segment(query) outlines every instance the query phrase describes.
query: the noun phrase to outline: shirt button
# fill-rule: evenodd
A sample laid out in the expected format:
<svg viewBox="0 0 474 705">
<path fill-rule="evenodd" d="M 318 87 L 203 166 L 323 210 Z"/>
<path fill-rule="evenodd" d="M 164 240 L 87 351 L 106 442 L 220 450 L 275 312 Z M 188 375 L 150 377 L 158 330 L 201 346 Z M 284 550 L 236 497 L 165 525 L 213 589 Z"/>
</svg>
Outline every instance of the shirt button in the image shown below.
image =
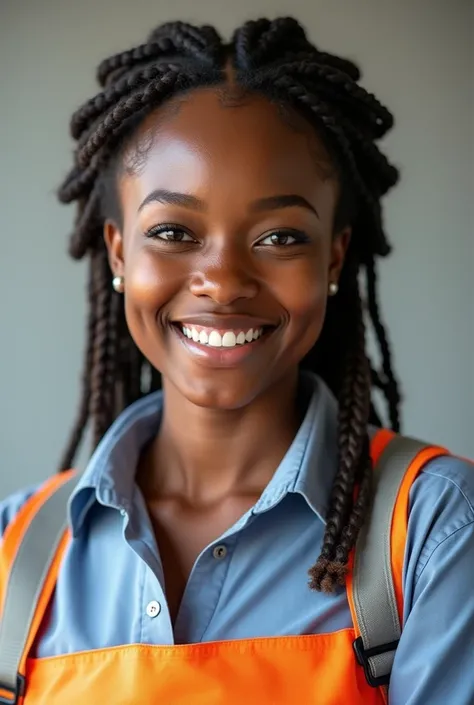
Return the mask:
<svg viewBox="0 0 474 705">
<path fill-rule="evenodd" d="M 213 557 L 217 560 L 221 560 L 226 557 L 227 553 L 227 548 L 223 545 L 218 545 L 220 546 L 216 546 L 213 550 Z"/>
<path fill-rule="evenodd" d="M 155 618 L 159 614 L 161 610 L 161 606 L 159 602 L 153 600 L 148 603 L 148 604 L 146 608 L 146 614 L 151 618 Z"/>
<path fill-rule="evenodd" d="M 125 509 L 121 509 L 120 512 L 121 516 L 124 517 L 128 514 L 127 513 Z"/>
</svg>

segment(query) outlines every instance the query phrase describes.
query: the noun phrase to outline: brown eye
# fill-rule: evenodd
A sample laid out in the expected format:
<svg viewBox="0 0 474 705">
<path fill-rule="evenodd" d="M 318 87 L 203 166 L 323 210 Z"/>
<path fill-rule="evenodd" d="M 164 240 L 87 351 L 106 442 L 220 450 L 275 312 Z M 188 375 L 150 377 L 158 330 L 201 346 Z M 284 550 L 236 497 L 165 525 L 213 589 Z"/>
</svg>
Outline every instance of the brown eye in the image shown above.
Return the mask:
<svg viewBox="0 0 474 705">
<path fill-rule="evenodd" d="M 181 227 L 164 224 L 149 229 L 145 234 L 148 237 L 168 242 L 182 243 L 183 242 L 195 242 L 194 238 Z"/>
<path fill-rule="evenodd" d="M 270 236 L 271 242 L 274 245 L 287 245 L 289 240 L 291 239 L 289 235 L 287 234 L 279 233 L 275 233 Z"/>
<path fill-rule="evenodd" d="M 263 238 L 258 242 L 258 246 L 272 246 L 281 247 L 308 242 L 309 238 L 302 232 L 296 231 L 276 231 Z"/>
</svg>

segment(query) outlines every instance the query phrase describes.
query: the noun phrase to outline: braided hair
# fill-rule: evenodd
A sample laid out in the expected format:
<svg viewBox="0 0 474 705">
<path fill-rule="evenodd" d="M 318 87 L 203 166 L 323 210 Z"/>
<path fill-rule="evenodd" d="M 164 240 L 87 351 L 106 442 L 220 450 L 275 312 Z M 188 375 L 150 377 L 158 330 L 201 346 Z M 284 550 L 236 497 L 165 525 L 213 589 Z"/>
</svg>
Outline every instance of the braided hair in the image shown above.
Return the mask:
<svg viewBox="0 0 474 705">
<path fill-rule="evenodd" d="M 77 216 L 68 249 L 74 259 L 89 258 L 89 312 L 81 403 L 60 469 L 71 467 L 88 424 L 92 427 L 94 447 L 120 412 L 134 400 L 161 387 L 161 379 L 135 345 L 125 323 L 123 298 L 113 290 L 103 231 L 107 190 L 125 145 L 145 115 L 172 98 L 198 87 L 226 85 L 225 63 L 232 61 L 235 82 L 241 90 L 260 93 L 284 109 L 303 116 L 314 126 L 332 156 L 342 188 L 335 218 L 335 229 L 351 223 L 353 234 L 341 276 L 339 294 L 329 300 L 322 335 L 301 364 L 320 375 L 338 398 L 338 466 L 331 494 L 321 554 L 309 572 L 311 588 L 331 592 L 344 583 L 350 554 L 370 507 L 372 469 L 368 437 L 368 423 L 380 423 L 372 402 L 372 389 L 378 387 L 386 398 L 391 428 L 399 429 L 399 392 L 392 368 L 390 349 L 378 307 L 375 259 L 391 251 L 382 225 L 381 198 L 397 182 L 398 173 L 375 144 L 393 126 L 392 114 L 358 83 L 361 74 L 355 63 L 321 51 L 310 43 L 303 28 L 293 18 L 251 21 L 237 29 L 227 45 L 211 26 L 196 27 L 182 22 L 165 23 L 152 32 L 145 44 L 106 59 L 98 67 L 97 78 L 102 90 L 73 114 L 70 129 L 76 144 L 73 167 L 58 192 L 63 203 L 77 202 Z M 372 325 L 381 356 L 381 370 L 376 370 L 366 355 L 365 330 L 367 321 Z"/>
</svg>

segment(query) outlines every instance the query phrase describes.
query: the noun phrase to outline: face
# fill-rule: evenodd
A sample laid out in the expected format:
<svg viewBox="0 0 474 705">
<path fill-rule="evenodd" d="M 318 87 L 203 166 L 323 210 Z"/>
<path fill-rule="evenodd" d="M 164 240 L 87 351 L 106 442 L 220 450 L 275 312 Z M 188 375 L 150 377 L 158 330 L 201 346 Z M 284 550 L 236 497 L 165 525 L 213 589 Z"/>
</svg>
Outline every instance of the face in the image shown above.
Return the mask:
<svg viewBox="0 0 474 705">
<path fill-rule="evenodd" d="M 297 365 L 316 342 L 323 326 L 329 283 L 338 280 L 349 238 L 349 230 L 334 234 L 332 225 L 339 190 L 326 152 L 310 126 L 300 122 L 297 128 L 263 97 L 253 96 L 230 107 L 215 89 L 202 89 L 177 102 L 176 109 L 152 113 L 135 134 L 135 145 L 142 148 L 139 167 L 132 171 L 124 169 L 117 183 L 123 216 L 121 225 L 108 221 L 104 229 L 113 273 L 124 277 L 126 318 L 132 336 L 145 357 L 162 373 L 165 390 L 170 385 L 192 403 L 208 408 L 237 409 L 247 405 L 274 386 L 296 378 Z"/>
</svg>

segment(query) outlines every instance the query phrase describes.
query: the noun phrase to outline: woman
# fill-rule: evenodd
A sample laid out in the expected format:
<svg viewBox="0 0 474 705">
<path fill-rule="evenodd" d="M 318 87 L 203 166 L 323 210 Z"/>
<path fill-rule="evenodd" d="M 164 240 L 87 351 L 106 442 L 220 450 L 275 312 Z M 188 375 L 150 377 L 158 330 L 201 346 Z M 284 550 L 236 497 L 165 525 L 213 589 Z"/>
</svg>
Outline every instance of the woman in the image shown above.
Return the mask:
<svg viewBox="0 0 474 705">
<path fill-rule="evenodd" d="M 212 27 L 195 27 L 179 22 L 159 26 L 144 45 L 105 60 L 97 72 L 102 91 L 74 113 L 70 129 L 77 142 L 73 168 L 60 191 L 60 200 L 79 204 L 69 252 L 90 262 L 88 338 L 82 399 L 76 424 L 61 469 L 71 468 L 86 425 L 91 424 L 95 452 L 68 500 L 67 527 L 41 590 L 21 607 L 33 615 L 14 688 L 0 672 L 4 702 L 24 701 L 27 705 L 92 702 L 189 703 L 385 703 L 387 681 L 369 683 L 351 648 L 359 631 L 351 589 L 354 545 L 370 514 L 375 447 L 369 441 L 379 420 L 371 401 L 371 388 L 378 385 L 387 398 L 391 426 L 397 431 L 399 396 L 376 298 L 375 257 L 389 254 L 381 216 L 381 197 L 396 183 L 398 174 L 374 143 L 392 127 L 392 114 L 358 84 L 359 72 L 353 63 L 318 50 L 295 19 L 247 22 L 226 46 Z M 395 653 L 388 694 L 390 704 L 473 703 L 474 689 L 469 657 L 474 645 L 474 604 L 469 578 L 474 556 L 474 478 L 469 465 L 437 448 L 423 457 L 405 485 L 409 516 L 394 575 L 404 627 Z M 72 477 L 63 473 L 40 490 L 14 496 L 1 505 L 3 605 L 13 595 L 13 559 L 26 543 L 26 530 L 41 505 Z M 358 280 L 364 274 L 364 297 L 382 354 L 383 370 L 371 370 L 365 350 L 363 305 Z M 44 533 L 29 531 L 27 540 L 41 547 Z M 4 605 L 3 623 L 14 620 Z M 40 554 L 29 548 L 31 562 Z"/>
</svg>

